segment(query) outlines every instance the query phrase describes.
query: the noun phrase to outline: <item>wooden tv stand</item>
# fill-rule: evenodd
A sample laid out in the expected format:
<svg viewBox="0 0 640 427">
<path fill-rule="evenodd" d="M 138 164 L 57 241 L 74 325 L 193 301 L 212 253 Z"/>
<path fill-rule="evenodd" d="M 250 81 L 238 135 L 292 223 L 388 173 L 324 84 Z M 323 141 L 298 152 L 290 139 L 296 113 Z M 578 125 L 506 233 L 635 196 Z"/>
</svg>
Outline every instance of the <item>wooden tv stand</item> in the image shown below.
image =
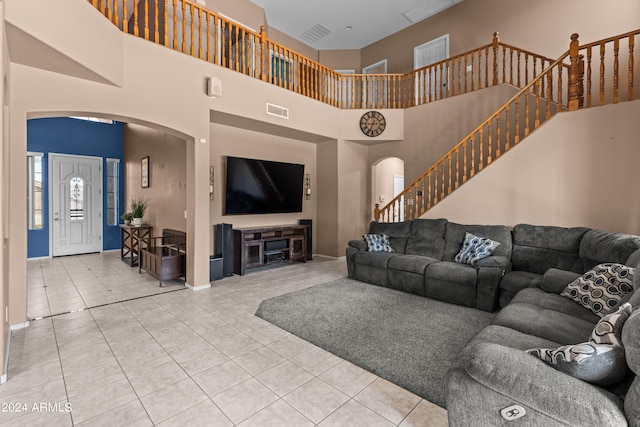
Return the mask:
<svg viewBox="0 0 640 427">
<path fill-rule="evenodd" d="M 307 257 L 306 250 L 307 246 L 306 239 L 307 225 L 282 225 L 276 226 L 233 228 L 234 240 L 234 273 L 244 275 L 247 269 L 255 268 L 277 263 L 286 262 L 291 263 L 295 260 L 306 262 Z"/>
</svg>

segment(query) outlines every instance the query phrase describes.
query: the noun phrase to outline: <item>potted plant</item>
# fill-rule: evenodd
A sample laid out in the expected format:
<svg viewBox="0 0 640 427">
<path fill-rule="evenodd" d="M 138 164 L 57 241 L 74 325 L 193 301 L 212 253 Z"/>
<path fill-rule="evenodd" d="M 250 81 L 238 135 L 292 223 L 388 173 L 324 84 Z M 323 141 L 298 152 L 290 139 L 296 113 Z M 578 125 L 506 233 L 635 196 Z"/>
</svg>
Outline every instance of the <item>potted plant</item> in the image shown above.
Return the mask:
<svg viewBox="0 0 640 427">
<path fill-rule="evenodd" d="M 130 225 L 133 218 L 133 213 L 131 212 L 126 212 L 122 214 L 121 217 L 126 225 Z"/>
<path fill-rule="evenodd" d="M 133 197 L 130 203 L 131 211 L 133 219 L 133 225 L 137 226 L 142 225 L 142 219 L 149 205 L 149 201 L 142 197 Z"/>
</svg>

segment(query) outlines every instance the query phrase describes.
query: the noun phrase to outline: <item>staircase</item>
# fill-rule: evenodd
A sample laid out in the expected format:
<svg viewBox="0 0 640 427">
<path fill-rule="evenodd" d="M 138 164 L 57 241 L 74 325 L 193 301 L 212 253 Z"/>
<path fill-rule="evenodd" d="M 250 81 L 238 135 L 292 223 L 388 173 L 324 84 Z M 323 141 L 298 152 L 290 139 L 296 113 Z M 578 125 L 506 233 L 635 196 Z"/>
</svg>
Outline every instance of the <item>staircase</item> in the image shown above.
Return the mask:
<svg viewBox="0 0 640 427">
<path fill-rule="evenodd" d="M 398 222 L 418 218 L 466 182 L 518 144 L 532 132 L 560 112 L 633 100 L 640 97 L 640 88 L 634 85 L 634 75 L 635 37 L 640 33 L 640 29 L 585 45 L 579 45 L 577 33 L 572 35 L 569 49 L 546 68 L 494 113 L 478 126 L 385 206 L 376 205 L 373 218 L 380 222 Z M 621 72 L 621 63 L 625 70 Z"/>
</svg>

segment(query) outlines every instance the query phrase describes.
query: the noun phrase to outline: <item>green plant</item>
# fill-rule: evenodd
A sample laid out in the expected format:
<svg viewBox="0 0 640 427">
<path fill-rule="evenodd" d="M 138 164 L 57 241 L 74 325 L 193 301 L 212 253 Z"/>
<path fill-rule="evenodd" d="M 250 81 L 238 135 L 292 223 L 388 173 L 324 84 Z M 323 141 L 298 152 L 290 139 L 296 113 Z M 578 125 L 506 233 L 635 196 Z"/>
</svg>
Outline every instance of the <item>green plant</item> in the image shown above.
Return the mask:
<svg viewBox="0 0 640 427">
<path fill-rule="evenodd" d="M 133 218 L 142 218 L 144 215 L 149 205 L 148 200 L 142 197 L 136 197 L 132 197 L 130 203 L 131 211 Z"/>
<path fill-rule="evenodd" d="M 131 221 L 133 217 L 133 213 L 131 212 L 126 212 L 122 214 L 121 217 L 124 221 Z"/>
</svg>

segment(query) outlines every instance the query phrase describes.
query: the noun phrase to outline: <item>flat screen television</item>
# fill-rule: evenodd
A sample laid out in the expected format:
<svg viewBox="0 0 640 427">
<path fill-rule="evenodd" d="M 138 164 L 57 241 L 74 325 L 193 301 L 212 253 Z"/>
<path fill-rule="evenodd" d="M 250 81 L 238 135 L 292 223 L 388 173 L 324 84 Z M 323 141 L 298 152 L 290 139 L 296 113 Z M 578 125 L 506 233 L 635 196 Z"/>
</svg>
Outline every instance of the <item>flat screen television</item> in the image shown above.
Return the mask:
<svg viewBox="0 0 640 427">
<path fill-rule="evenodd" d="M 304 183 L 304 165 L 272 161 L 226 156 L 226 194 L 224 215 L 253 214 L 265 214 L 302 212 L 303 187 Z"/>
</svg>

